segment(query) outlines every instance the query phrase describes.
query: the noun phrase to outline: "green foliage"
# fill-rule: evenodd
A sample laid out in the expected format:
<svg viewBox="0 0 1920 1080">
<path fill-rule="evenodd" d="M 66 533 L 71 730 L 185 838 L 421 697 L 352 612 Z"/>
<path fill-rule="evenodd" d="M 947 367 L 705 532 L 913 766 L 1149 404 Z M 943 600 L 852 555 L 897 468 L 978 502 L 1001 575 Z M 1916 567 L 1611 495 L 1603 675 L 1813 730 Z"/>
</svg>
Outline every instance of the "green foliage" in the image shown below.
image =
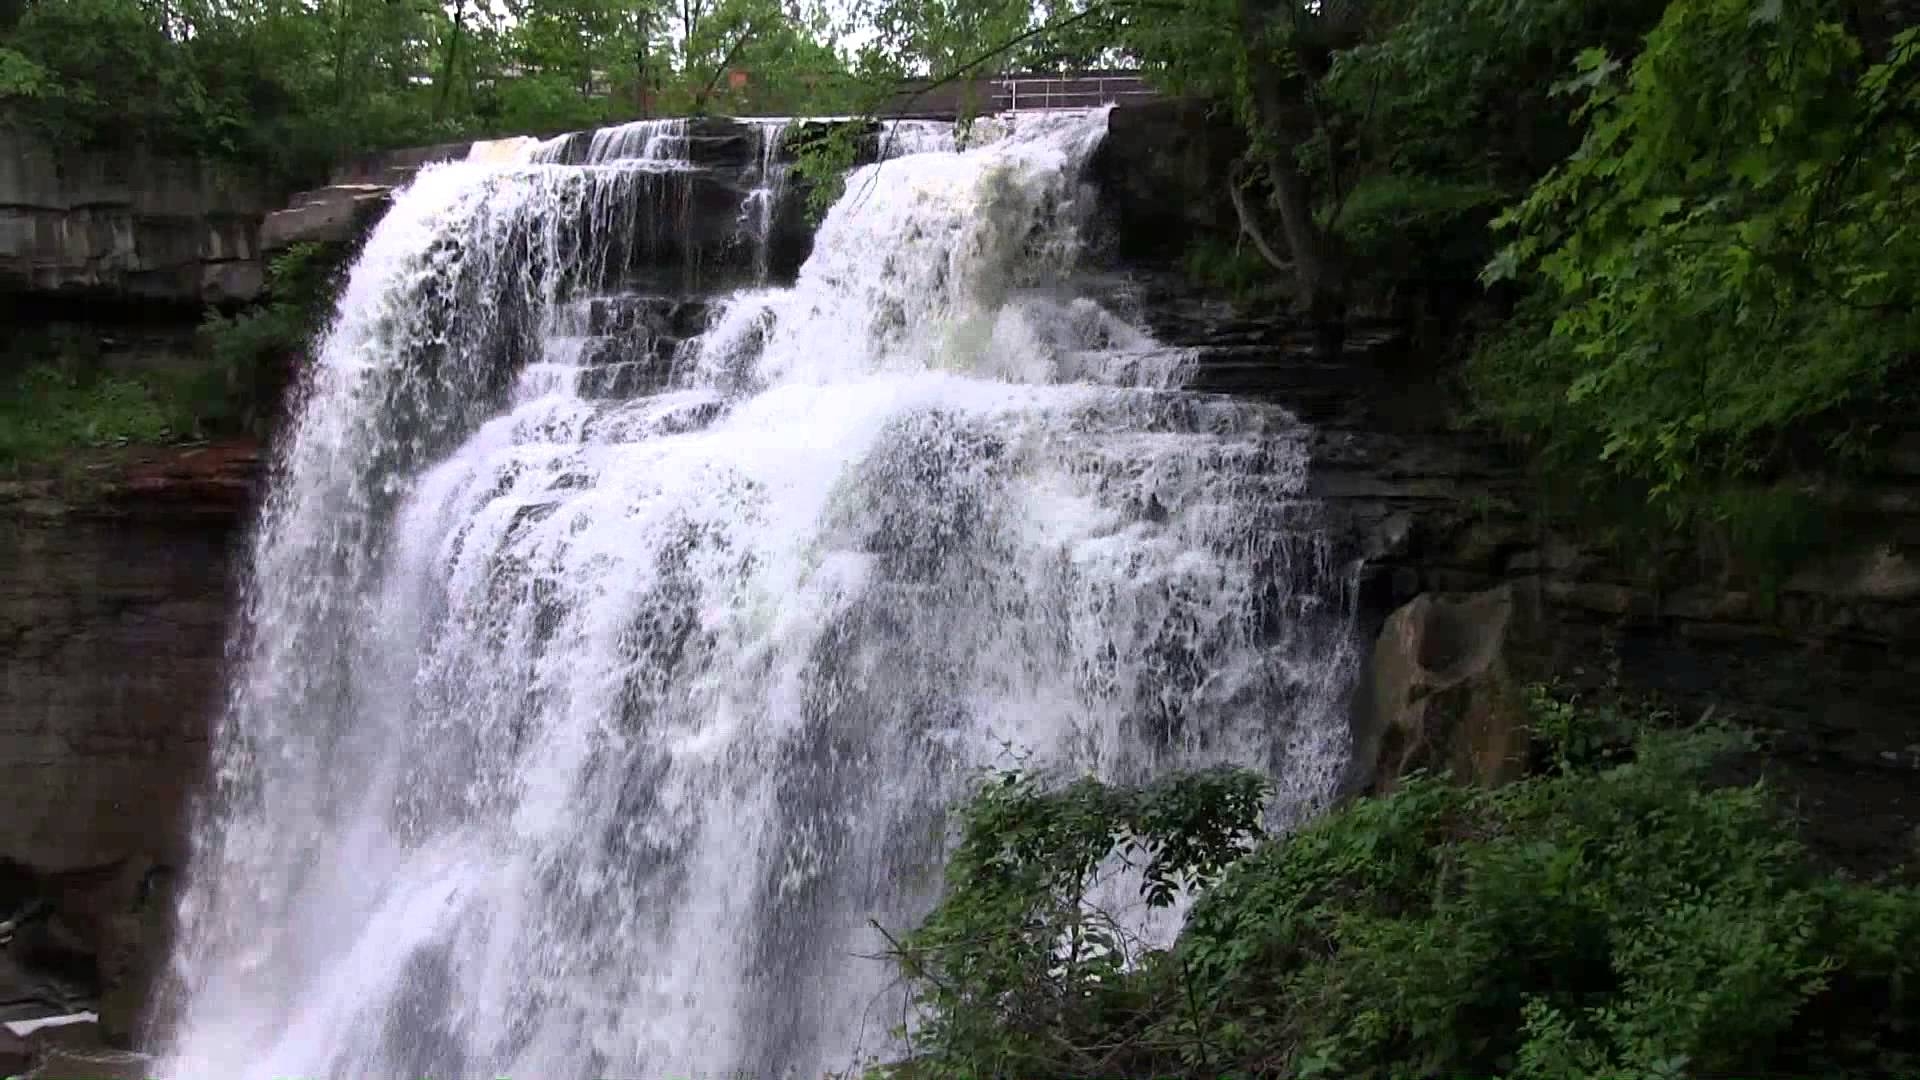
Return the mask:
<svg viewBox="0 0 1920 1080">
<path fill-rule="evenodd" d="M 802 134 L 789 139 L 788 147 L 794 155 L 793 174 L 806 186 L 808 216 L 817 223 L 842 194 L 848 173 L 855 165 L 861 140 L 868 130 L 859 120 L 812 126 Z"/>
<path fill-rule="evenodd" d="M 1387 283 L 1429 276 L 1454 280 L 1472 274 L 1489 254 L 1486 226 L 1505 197 L 1500 189 L 1478 181 L 1452 180 L 1431 176 L 1382 173 L 1361 178 L 1345 199 L 1322 214 L 1326 225 L 1358 267 L 1370 270 Z"/>
<path fill-rule="evenodd" d="M 1097 909 L 1087 899 L 1097 881 L 1126 867 L 1138 871 L 1140 900 L 1150 909 L 1169 906 L 1179 891 L 1209 882 L 1257 836 L 1264 781 L 1244 771 L 1195 774 L 1144 790 L 1116 789 L 1088 779 L 1051 791 L 1027 774 L 1006 774 L 988 783 L 961 813 L 961 842 L 946 867 L 947 894 L 932 914 L 900 944 L 896 955 L 915 984 L 915 1001 L 926 1022 L 916 1031 L 912 1060 L 896 1076 L 1040 1076 L 1096 1067 L 1097 1055 L 1077 1051 L 1081 1038 L 1102 1037 L 1116 1020 L 1152 1014 L 1156 996 L 1128 975 L 1142 953 L 1114 913 Z"/>
<path fill-rule="evenodd" d="M 47 70 L 31 58 L 12 48 L 0 47 L 0 102 L 39 98 L 53 91 L 54 85 Z"/>
<path fill-rule="evenodd" d="M 1115 839 L 1135 835 L 1128 815 L 1142 804 L 1087 783 L 1048 796 L 1018 778 L 988 789 L 967 813 L 963 847 L 940 906 L 899 952 L 924 1015 L 908 1059 L 886 1072 L 909 1077 L 1508 1077 L 1517 1080 L 1624 1080 L 1741 1075 L 1890 1076 L 1920 1068 L 1920 954 L 1920 892 L 1835 881 L 1812 866 L 1765 787 L 1710 787 L 1710 767 L 1742 741 L 1719 730 L 1630 734 L 1620 714 L 1593 713 L 1536 693 L 1537 735 L 1553 771 L 1492 791 L 1416 775 L 1386 797 L 1365 798 L 1235 860 L 1218 823 L 1246 827 L 1257 787 L 1236 787 L 1232 810 L 1208 811 L 1215 794 L 1192 788 L 1156 838 L 1161 850 L 1180 852 L 1178 830 L 1199 825 L 1203 892 L 1171 950 L 1143 950 L 1085 912 L 1086 882 Z M 1081 925 L 1125 946 L 1090 965 L 1062 946 Z"/>
<path fill-rule="evenodd" d="M 1315 132 L 1300 162 L 1317 185 L 1319 217 L 1351 261 L 1350 273 L 1388 291 L 1401 281 L 1469 280 L 1496 250 L 1487 222 L 1578 143 L 1578 129 L 1552 90 L 1582 48 L 1627 49 L 1657 20 L 1666 0 L 1404 0 L 1374 5 L 1365 21 L 1328 55 L 1326 75 L 1301 89 L 1316 116 Z"/>
<path fill-rule="evenodd" d="M 198 381 L 191 396 L 204 429 L 207 421 L 248 428 L 258 427 L 265 419 L 264 410 L 271 408 L 288 369 L 313 341 L 330 311 L 341 250 L 309 242 L 290 247 L 270 261 L 262 303 L 233 315 L 210 311 L 200 328 L 200 347 L 211 363 L 208 373 Z"/>
<path fill-rule="evenodd" d="M 233 315 L 211 312 L 200 327 L 198 344 L 204 362 L 181 369 L 110 371 L 87 340 L 23 335 L 8 351 L 10 377 L 0 377 L 0 470 L 15 471 L 55 464 L 77 451 L 133 444 L 157 444 L 257 431 L 266 421 L 294 359 L 314 336 L 329 307 L 339 251 L 310 244 L 290 248 L 269 262 L 267 294 L 259 305 Z"/>
<path fill-rule="evenodd" d="M 1898 35 L 1883 61 L 1870 63 L 1832 5 L 1805 0 L 1754 5 L 1743 0 L 1674 0 L 1630 66 L 1596 50 L 1585 53 L 1568 90 L 1586 95 L 1579 111 L 1589 124 L 1583 145 L 1501 221 L 1515 236 L 1488 272 L 1491 279 L 1518 277 L 1543 291 L 1510 332 L 1483 352 L 1472 375 L 1487 412 L 1510 430 L 1571 461 L 1598 459 L 1683 516 L 1700 505 L 1699 488 L 1803 458 L 1828 462 L 1837 448 L 1860 449 L 1884 413 L 1908 408 L 1900 375 L 1920 347 L 1920 236 L 1911 224 L 1920 198 L 1920 31 Z"/>
<path fill-rule="evenodd" d="M 514 0 L 496 5 L 464 0 L 429 5 L 375 0 L 238 0 L 29 0 L 16 23 L 0 22 L 0 118 L 29 126 L 57 145 L 145 146 L 171 153 L 196 152 L 264 167 L 278 179 L 308 183 L 349 153 L 502 133 L 552 132 L 593 126 L 643 115 L 734 108 L 793 113 L 846 106 L 848 75 L 818 4 L 787 5 L 771 0 Z M 745 72 L 747 86 L 735 89 L 728 74 Z"/>
<path fill-rule="evenodd" d="M 1270 265 L 1248 245 L 1240 244 L 1227 245 L 1203 237 L 1196 241 L 1182 257 L 1182 269 L 1188 278 L 1198 284 L 1232 297 L 1239 302 L 1249 304 L 1264 301 L 1277 301 L 1280 296 L 1280 285 Z"/>
<path fill-rule="evenodd" d="M 119 370 L 102 361 L 95 339 L 57 334 L 20 335 L 0 359 L 0 411 L 0 470 L 15 472 L 55 464 L 78 451 L 132 444 L 158 444 L 259 431 L 277 399 L 293 361 L 316 333 L 329 308 L 339 251 L 308 243 L 288 249 L 269 263 L 267 294 L 259 305 L 235 314 L 209 313 L 198 334 L 200 362 L 190 366 Z"/>
<path fill-rule="evenodd" d="M 179 436 L 174 420 L 146 382 L 97 372 L 74 372 L 53 363 L 40 363 L 17 372 L 0 387 L 0 470 L 11 471 L 54 460 L 67 451 L 132 443 L 165 442 Z"/>
<path fill-rule="evenodd" d="M 1374 5 L 1367 32 L 1353 46 L 1336 51 L 1318 93 L 1341 120 L 1332 126 L 1347 137 L 1346 151 L 1370 170 L 1453 183 L 1477 184 L 1517 193 L 1577 146 L 1579 132 L 1553 90 L 1581 50 L 1630 51 L 1659 17 L 1668 0 L 1402 0 Z"/>
<path fill-rule="evenodd" d="M 877 36 L 875 47 L 897 60 L 900 69 L 918 71 L 937 79 L 957 73 L 989 47 L 1012 39 L 1028 29 L 1037 12 L 1023 0 L 885 0 L 867 5 L 862 14 Z"/>
</svg>

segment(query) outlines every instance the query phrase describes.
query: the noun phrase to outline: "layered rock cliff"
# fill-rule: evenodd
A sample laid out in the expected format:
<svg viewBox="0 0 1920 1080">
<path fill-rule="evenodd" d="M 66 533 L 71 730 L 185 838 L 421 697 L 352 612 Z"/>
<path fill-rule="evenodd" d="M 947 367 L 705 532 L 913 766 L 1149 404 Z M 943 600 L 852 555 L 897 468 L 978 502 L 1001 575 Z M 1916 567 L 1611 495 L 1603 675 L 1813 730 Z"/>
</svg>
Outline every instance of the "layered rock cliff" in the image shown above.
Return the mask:
<svg viewBox="0 0 1920 1080">
<path fill-rule="evenodd" d="M 54 147 L 32 134 L 0 127 L 0 291 L 99 301 L 142 301 L 192 305 L 245 301 L 257 295 L 263 282 L 257 236 L 262 216 L 280 200 L 269 185 L 232 167 L 139 151 L 82 151 Z"/>
<path fill-rule="evenodd" d="M 203 775 L 211 711 L 218 696 L 231 595 L 231 560 L 260 472 L 258 447 L 236 444 L 172 449 L 94 452 L 71 460 L 64 475 L 0 482 L 0 807 L 0 1013 L 30 1015 L 97 1004 L 109 1034 L 128 1034 L 163 941 L 166 884 L 185 853 L 185 810 Z"/>
<path fill-rule="evenodd" d="M 0 908 L 0 1018 L 11 1020 L 97 1006 L 108 1035 L 124 1038 L 131 1029 L 166 922 L 165 883 L 184 853 L 183 812 L 200 781 L 226 637 L 231 552 L 252 505 L 259 450 L 249 444 L 165 448 L 95 447 L 0 469 Z M 206 311 L 251 300 L 262 288 L 259 225 L 281 196 L 245 170 L 151 152 L 55 148 L 29 133 L 5 128 L 0 139 L 0 387 L 32 368 L 185 386 L 212 370 L 194 341 Z M 15 402 L 14 416 L 31 419 L 31 403 Z"/>
<path fill-rule="evenodd" d="M 1172 103 L 1115 111 L 1110 139 L 1095 166 L 1115 262 L 1131 280 L 1148 320 L 1164 340 L 1201 349 L 1201 386 L 1280 402 L 1315 424 L 1311 486 L 1326 501 L 1341 549 L 1361 562 L 1360 633 L 1378 645 L 1355 701 L 1358 742 L 1384 756 L 1359 762 L 1356 787 L 1389 780 L 1397 767 L 1468 762 L 1471 775 L 1498 776 L 1501 755 L 1525 749 L 1507 738 L 1516 717 L 1490 722 L 1490 707 L 1472 706 L 1453 718 L 1479 731 L 1410 730 L 1429 714 L 1442 727 L 1451 714 L 1421 704 L 1430 693 L 1481 694 L 1488 670 L 1513 687 L 1552 680 L 1571 690 L 1656 701 L 1681 721 L 1712 713 L 1754 732 L 1763 751 L 1744 766 L 1781 784 L 1823 853 L 1865 874 L 1920 855 L 1920 518 L 1920 453 L 1894 453 L 1877 475 L 1845 484 L 1809 478 L 1829 527 L 1814 553 L 1777 581 L 1758 578 L 1723 551 L 1667 545 L 1658 551 L 1609 543 L 1548 513 L 1548 492 L 1514 452 L 1461 419 L 1468 412 L 1444 358 L 1417 342 L 1404 312 L 1356 322 L 1344 356 L 1333 362 L 1315 354 L 1312 337 L 1283 305 L 1255 311 L 1194 288 L 1177 264 L 1197 235 L 1232 242 L 1238 225 L 1223 189 L 1238 135 L 1224 120 Z M 1407 756 L 1406 734 L 1432 743 L 1427 752 Z"/>
</svg>

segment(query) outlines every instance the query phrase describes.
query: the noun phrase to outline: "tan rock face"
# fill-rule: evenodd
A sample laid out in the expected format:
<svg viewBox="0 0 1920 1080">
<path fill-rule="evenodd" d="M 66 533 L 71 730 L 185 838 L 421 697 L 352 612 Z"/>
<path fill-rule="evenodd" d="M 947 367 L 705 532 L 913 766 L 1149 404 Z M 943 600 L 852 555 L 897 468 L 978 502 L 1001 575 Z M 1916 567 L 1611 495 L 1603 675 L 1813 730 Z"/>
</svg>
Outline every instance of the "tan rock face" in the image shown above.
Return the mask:
<svg viewBox="0 0 1920 1080">
<path fill-rule="evenodd" d="M 1491 785 L 1514 779 L 1524 771 L 1528 746 L 1527 716 L 1520 688 L 1509 668 L 1506 652 L 1516 621 L 1514 591 L 1510 585 L 1474 594 L 1422 594 L 1390 615 L 1382 629 L 1357 698 L 1354 716 L 1354 787 L 1374 791 L 1390 791 L 1401 778 L 1415 770 L 1445 771 L 1466 782 Z"/>
<path fill-rule="evenodd" d="M 300 243 L 344 244 L 355 242 L 388 207 L 392 188 L 376 185 L 335 185 L 295 195 L 288 208 L 268 214 L 261 225 L 260 244 L 265 251 L 272 252 Z"/>
</svg>

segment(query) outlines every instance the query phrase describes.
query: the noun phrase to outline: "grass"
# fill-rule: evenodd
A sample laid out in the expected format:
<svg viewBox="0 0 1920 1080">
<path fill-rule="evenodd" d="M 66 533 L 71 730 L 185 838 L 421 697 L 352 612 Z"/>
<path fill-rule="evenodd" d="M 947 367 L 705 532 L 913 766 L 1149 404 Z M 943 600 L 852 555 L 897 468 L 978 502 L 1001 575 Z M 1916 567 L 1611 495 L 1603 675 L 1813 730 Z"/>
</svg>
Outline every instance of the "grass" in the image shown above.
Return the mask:
<svg viewBox="0 0 1920 1080">
<path fill-rule="evenodd" d="M 183 376 L 121 376 L 96 371 L 82 373 L 43 363 L 0 379 L 0 470 L 14 474 L 60 463 L 63 457 L 82 450 L 134 444 L 163 444 L 203 437 L 220 421 L 220 388 L 213 385 L 217 372 Z"/>
</svg>

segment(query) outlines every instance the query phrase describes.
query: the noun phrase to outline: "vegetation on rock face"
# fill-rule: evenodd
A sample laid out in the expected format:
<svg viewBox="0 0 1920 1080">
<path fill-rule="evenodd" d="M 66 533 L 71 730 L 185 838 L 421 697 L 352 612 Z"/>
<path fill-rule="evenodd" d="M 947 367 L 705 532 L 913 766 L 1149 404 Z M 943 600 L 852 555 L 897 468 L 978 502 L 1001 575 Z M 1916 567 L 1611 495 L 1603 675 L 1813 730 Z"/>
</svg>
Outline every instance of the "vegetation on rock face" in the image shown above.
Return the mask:
<svg viewBox="0 0 1920 1080">
<path fill-rule="evenodd" d="M 146 381 L 92 370 L 72 370 L 53 363 L 40 363 L 14 373 L 0 385 L 0 471 L 11 472 L 25 466 L 56 459 L 61 453 L 81 448 L 169 441 L 180 436 L 177 416 L 171 415 Z"/>
<path fill-rule="evenodd" d="M 1550 1080 L 1716 1076 L 1892 1076 L 1920 1069 L 1919 890 L 1839 881 L 1812 866 L 1765 787 L 1712 787 L 1703 778 L 1736 738 L 1713 729 L 1615 739 L 1591 717 L 1543 701 L 1540 775 L 1493 791 L 1416 775 L 1388 795 L 1361 799 L 1290 835 L 1250 846 L 1261 782 L 1242 773 L 1209 774 L 1130 793 L 1083 781 L 1053 792 L 1020 775 L 989 783 L 961 815 L 961 839 L 940 904 L 895 950 L 916 1004 L 906 1059 L 878 1071 L 890 1077 L 1504 1077 Z M 1143 904 L 1165 907 L 1176 884 L 1201 888 L 1184 930 L 1169 949 L 1146 948 L 1092 901 L 1094 882 L 1123 860 L 1144 869 Z"/>
<path fill-rule="evenodd" d="M 171 364 L 110 364 L 102 358 L 97 337 L 48 332 L 19 334 L 0 358 L 0 472 L 57 464 L 74 451 L 132 444 L 158 444 L 243 434 L 260 434 L 300 353 L 310 343 L 331 303 L 337 252 L 314 245 L 297 245 L 271 261 L 263 302 L 237 315 L 211 313 L 199 329 L 199 341 Z"/>
<path fill-rule="evenodd" d="M 324 328 L 324 321 L 331 311 L 343 249 L 312 243 L 292 245 L 269 261 L 261 301 L 236 315 L 210 312 L 200 328 L 200 349 L 211 364 L 212 413 L 241 428 L 256 429 L 264 424 L 296 362 Z"/>
</svg>

